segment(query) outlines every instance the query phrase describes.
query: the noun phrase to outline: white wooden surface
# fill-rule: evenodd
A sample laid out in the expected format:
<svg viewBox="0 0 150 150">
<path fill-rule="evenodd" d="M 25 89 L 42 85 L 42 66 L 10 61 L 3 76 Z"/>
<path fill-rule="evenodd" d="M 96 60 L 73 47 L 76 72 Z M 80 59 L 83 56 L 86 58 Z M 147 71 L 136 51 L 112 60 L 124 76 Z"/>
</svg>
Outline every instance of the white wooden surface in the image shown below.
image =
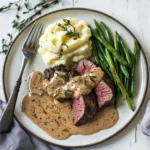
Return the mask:
<svg viewBox="0 0 150 150">
<path fill-rule="evenodd" d="M 60 4 L 51 9 L 46 10 L 43 14 L 50 11 L 63 8 L 74 7 L 82 7 L 94 9 L 105 12 L 106 13 L 116 18 L 117 19 L 129 28 L 134 34 L 140 42 L 145 51 L 148 62 L 148 65 L 150 65 L 150 45 L 149 41 L 150 35 L 150 1 L 148 0 L 61 0 Z M 138 115 L 128 127 L 120 133 L 111 139 L 103 143 L 94 146 L 83 148 L 81 149 L 90 150 L 121 150 L 149 150 L 150 148 L 150 138 L 142 134 L 140 126 L 140 123 L 144 113 L 146 104 L 150 95 L 150 87 L 148 87 L 148 91 L 145 100 L 144 104 L 141 109 Z M 10 24 L 14 18 L 13 14 L 15 14 L 15 12 L 13 8 L 11 11 L 0 13 L 0 39 L 7 35 L 5 34 L 9 32 L 10 32 Z M 5 57 L 5 55 L 1 54 L 0 57 L 0 79 L 2 79 L 2 68 Z M 0 99 L 4 99 L 3 91 L 2 90 L 2 80 L 0 80 Z M 4 0 L 6 1 L 1 1 L 0 6 L 6 4 L 11 0 Z M 32 0 L 33 3 L 38 0 Z"/>
</svg>

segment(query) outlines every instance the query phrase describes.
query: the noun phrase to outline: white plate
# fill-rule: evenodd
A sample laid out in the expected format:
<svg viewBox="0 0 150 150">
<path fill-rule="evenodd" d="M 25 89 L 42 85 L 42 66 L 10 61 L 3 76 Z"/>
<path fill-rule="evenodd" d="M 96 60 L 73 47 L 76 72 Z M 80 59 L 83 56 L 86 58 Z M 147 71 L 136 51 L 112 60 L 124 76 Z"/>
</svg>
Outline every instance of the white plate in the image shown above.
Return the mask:
<svg viewBox="0 0 150 150">
<path fill-rule="evenodd" d="M 69 147 L 79 147 L 91 145 L 104 141 L 109 138 L 112 137 L 127 126 L 130 123 L 137 113 L 144 99 L 145 94 L 147 89 L 148 78 L 148 74 L 147 65 L 143 50 L 141 49 L 139 62 L 138 66 L 136 79 L 137 83 L 136 84 L 137 88 L 136 95 L 133 101 L 135 107 L 135 111 L 131 112 L 125 103 L 122 102 L 118 109 L 119 113 L 119 120 L 116 125 L 109 129 L 101 131 L 91 135 L 86 136 L 82 135 L 74 135 L 69 138 L 65 140 L 58 140 L 54 139 L 48 135 L 41 129 L 33 123 L 31 121 L 25 114 L 21 112 L 21 102 L 23 95 L 27 93 L 28 90 L 26 81 L 28 76 L 32 70 L 39 70 L 43 71 L 46 67 L 38 54 L 31 60 L 27 63 L 23 77 L 23 81 L 21 86 L 19 95 L 17 101 L 15 111 L 15 115 L 17 119 L 24 128 L 34 135 L 41 139 L 57 145 Z M 104 21 L 110 28 L 113 33 L 116 29 L 120 33 L 128 44 L 129 47 L 132 51 L 133 47 L 133 40 L 134 36 L 129 30 L 118 21 L 111 17 L 103 13 L 97 11 L 86 9 L 77 8 L 73 9 L 66 9 L 53 12 L 43 16 L 38 19 L 44 23 L 45 27 L 50 24 L 62 18 L 67 17 L 73 17 L 79 19 L 85 20 L 90 26 L 94 27 L 93 19 L 100 20 Z M 23 43 L 28 32 L 31 27 L 32 23 L 24 29 L 17 37 L 14 42 L 7 56 L 4 67 L 3 74 L 3 85 L 4 91 L 6 98 L 9 97 L 14 85 L 18 75 L 19 70 L 21 65 L 22 57 L 22 51 L 21 53 Z"/>
</svg>

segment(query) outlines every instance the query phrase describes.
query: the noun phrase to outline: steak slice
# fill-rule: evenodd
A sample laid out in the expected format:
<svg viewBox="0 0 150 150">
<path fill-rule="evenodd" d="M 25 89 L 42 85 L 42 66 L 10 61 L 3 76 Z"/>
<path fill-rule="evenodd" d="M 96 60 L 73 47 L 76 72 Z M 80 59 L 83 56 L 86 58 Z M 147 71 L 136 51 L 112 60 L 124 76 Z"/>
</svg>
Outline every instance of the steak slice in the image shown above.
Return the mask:
<svg viewBox="0 0 150 150">
<path fill-rule="evenodd" d="M 45 79 L 49 80 L 50 82 L 51 78 L 53 78 L 55 71 L 59 71 L 64 72 L 67 74 L 67 80 L 69 80 L 74 77 L 78 75 L 79 75 L 77 71 L 74 69 L 73 68 L 71 69 L 66 66 L 62 65 L 58 65 L 60 66 L 56 66 L 53 68 L 50 67 L 50 68 L 44 70 L 44 75 Z"/>
<path fill-rule="evenodd" d="M 95 68 L 96 66 L 94 63 L 88 60 L 84 59 L 85 60 L 82 60 L 78 63 L 77 68 L 78 69 L 76 69 L 79 74 L 81 75 L 85 74 L 85 73 L 90 71 L 92 69 L 90 68 Z"/>
<path fill-rule="evenodd" d="M 95 95 L 96 94 L 98 106 L 98 110 L 99 110 L 104 107 L 107 106 L 114 104 L 114 88 L 113 84 L 108 78 L 105 74 L 104 76 L 100 82 L 94 90 Z M 93 68 L 97 67 L 96 66 L 94 63 L 88 60 L 84 59 L 85 60 L 82 60 L 78 63 L 76 71 L 81 75 L 85 73 L 90 71 L 92 67 Z"/>
<path fill-rule="evenodd" d="M 45 69 L 44 72 L 44 78 L 48 80 L 49 80 L 54 76 L 54 72 L 55 72 L 53 68 L 47 68 L 49 69 Z"/>
<path fill-rule="evenodd" d="M 97 98 L 98 106 L 98 110 L 100 110 L 104 107 L 106 106 L 113 105 L 114 103 L 115 96 L 114 87 L 111 81 L 110 81 L 105 75 L 99 84 L 98 84 L 94 91 L 95 91 L 96 96 Z"/>
<path fill-rule="evenodd" d="M 97 104 L 95 96 L 92 92 L 90 94 L 83 96 L 82 96 L 78 98 L 74 98 L 73 101 L 72 106 L 73 104 L 73 110 L 72 108 L 73 114 L 73 119 L 74 125 L 79 126 L 85 124 L 91 120 L 95 115 L 97 111 Z"/>
</svg>

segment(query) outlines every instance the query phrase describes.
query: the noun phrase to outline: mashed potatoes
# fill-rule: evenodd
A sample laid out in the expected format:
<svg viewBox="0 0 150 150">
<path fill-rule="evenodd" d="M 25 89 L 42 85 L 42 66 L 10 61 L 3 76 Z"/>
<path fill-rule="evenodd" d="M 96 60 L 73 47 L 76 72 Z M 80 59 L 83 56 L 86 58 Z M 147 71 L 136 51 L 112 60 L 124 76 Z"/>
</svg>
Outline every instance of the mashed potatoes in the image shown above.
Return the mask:
<svg viewBox="0 0 150 150">
<path fill-rule="evenodd" d="M 77 62 L 84 58 L 90 57 L 91 53 L 91 42 L 89 39 L 91 35 L 91 33 L 89 27 L 88 27 L 86 22 L 82 20 L 78 20 L 73 18 L 64 18 L 66 19 L 59 20 L 56 22 L 50 25 L 46 28 L 44 33 L 41 37 L 39 43 L 39 47 L 38 51 L 42 58 L 45 64 L 48 65 L 52 67 L 60 64 L 69 65 L 73 63 L 73 62 Z"/>
</svg>

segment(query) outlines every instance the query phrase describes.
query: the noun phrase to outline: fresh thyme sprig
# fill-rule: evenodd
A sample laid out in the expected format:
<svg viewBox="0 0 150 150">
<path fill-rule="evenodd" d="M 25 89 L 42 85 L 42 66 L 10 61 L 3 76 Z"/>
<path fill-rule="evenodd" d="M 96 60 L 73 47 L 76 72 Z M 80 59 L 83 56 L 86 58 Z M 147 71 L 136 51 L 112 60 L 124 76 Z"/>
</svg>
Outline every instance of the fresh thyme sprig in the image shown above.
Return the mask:
<svg viewBox="0 0 150 150">
<path fill-rule="evenodd" d="M 23 14 L 26 14 L 34 10 L 35 12 L 38 8 L 42 8 L 40 7 L 44 8 L 48 8 L 50 4 L 51 6 L 51 3 L 56 4 L 60 3 L 59 2 L 59 0 L 52 0 L 54 1 L 50 0 L 52 1 L 48 0 L 41 0 L 40 2 L 35 5 L 35 6 L 31 8 L 29 7 L 29 3 L 26 3 L 25 6 L 26 7 L 28 11 L 24 11 Z M 49 2 L 50 2 L 50 3 L 49 4 Z"/>
<path fill-rule="evenodd" d="M 58 58 L 61 58 L 63 55 L 63 47 L 61 47 L 60 51 L 56 54 L 58 54 Z M 62 42 L 61 46 L 67 46 L 65 47 L 69 48 L 67 44 L 64 42 Z"/>
<path fill-rule="evenodd" d="M 65 21 L 65 25 L 69 25 L 73 27 L 74 33 L 75 31 L 75 27 L 71 24 L 70 20 L 64 18 L 63 21 L 64 23 Z"/>
<path fill-rule="evenodd" d="M 0 12 L 5 11 L 9 9 L 14 5 L 18 7 L 17 4 L 22 0 L 19 0 L 15 2 L 11 2 L 6 6 L 4 6 L 0 8 Z"/>
<path fill-rule="evenodd" d="M 20 22 L 16 22 L 15 25 L 15 27 L 13 27 L 20 31 L 21 30 L 26 26 L 28 22 L 30 22 L 34 18 L 39 15 L 40 15 L 43 10 L 50 7 L 50 6 L 58 4 L 60 1 L 61 0 L 42 0 L 40 3 L 36 4 L 34 9 L 33 8 L 25 7 L 29 9 L 28 11 L 30 11 L 28 13 L 32 11 L 33 10 L 36 10 L 33 14 L 26 19 L 21 20 Z M 40 7 L 40 9 L 38 10 L 35 9 L 37 8 Z M 24 11 L 23 13 L 25 13 Z"/>
<path fill-rule="evenodd" d="M 57 22 L 56 25 L 62 28 L 62 31 L 66 31 L 66 32 L 65 36 L 68 37 L 74 37 L 79 38 L 80 37 L 78 32 L 75 32 L 75 27 L 71 24 L 70 20 L 66 19 L 62 19 L 64 20 L 62 21 L 66 23 L 63 25 L 61 23 Z M 73 30 L 67 28 L 68 24 L 69 25 L 73 27 Z"/>
<path fill-rule="evenodd" d="M 8 39 L 3 38 L 2 41 L 2 50 L 0 51 L 0 55 L 2 53 L 7 54 L 8 51 L 13 41 L 12 31 L 10 31 L 12 32 L 7 34 L 8 38 Z M 14 21 L 13 20 L 12 24 L 20 18 L 18 14 L 19 10 L 20 12 L 22 2 L 24 1 L 22 0 L 18 0 L 20 1 L 17 1 L 16 7 L 17 5 L 17 10 Z"/>
<path fill-rule="evenodd" d="M 11 45 L 13 40 L 13 36 L 12 31 L 19 31 L 23 29 L 27 24 L 37 16 L 40 15 L 43 10 L 50 7 L 51 6 L 59 3 L 61 1 L 59 0 L 40 0 L 40 2 L 39 2 L 32 8 L 30 8 L 30 5 L 29 0 L 17 0 L 19 1 L 9 3 L 7 6 L 4 6 L 0 8 L 0 12 L 5 11 L 10 9 L 13 5 L 16 6 L 17 10 L 15 17 L 15 18 L 12 23 L 12 29 L 11 33 L 7 33 L 8 39 L 3 38 L 1 41 L 1 45 L 2 45 L 0 52 L 0 54 L 2 53 L 7 54 L 8 51 Z M 18 14 L 20 13 L 18 12 L 23 13 L 21 12 L 20 11 L 22 7 L 25 7 L 27 9 L 28 13 L 28 14 L 32 13 L 33 14 L 28 17 L 29 18 L 23 19 L 21 21 L 22 16 Z M 32 12 L 34 9 L 34 13 Z M 25 14 L 24 11 L 23 14 Z M 22 3 L 23 1 L 23 5 Z M 37 9 L 38 7 L 38 11 Z"/>
<path fill-rule="evenodd" d="M 63 54 L 63 50 L 62 47 L 58 53 L 58 57 L 59 59 L 62 58 Z"/>
<path fill-rule="evenodd" d="M 29 10 L 22 13 L 25 14 L 26 14 L 33 10 L 35 10 L 39 7 L 40 7 L 46 3 L 46 1 L 44 0 L 45 1 L 41 1 L 32 8 L 27 7 L 25 7 Z"/>
</svg>

